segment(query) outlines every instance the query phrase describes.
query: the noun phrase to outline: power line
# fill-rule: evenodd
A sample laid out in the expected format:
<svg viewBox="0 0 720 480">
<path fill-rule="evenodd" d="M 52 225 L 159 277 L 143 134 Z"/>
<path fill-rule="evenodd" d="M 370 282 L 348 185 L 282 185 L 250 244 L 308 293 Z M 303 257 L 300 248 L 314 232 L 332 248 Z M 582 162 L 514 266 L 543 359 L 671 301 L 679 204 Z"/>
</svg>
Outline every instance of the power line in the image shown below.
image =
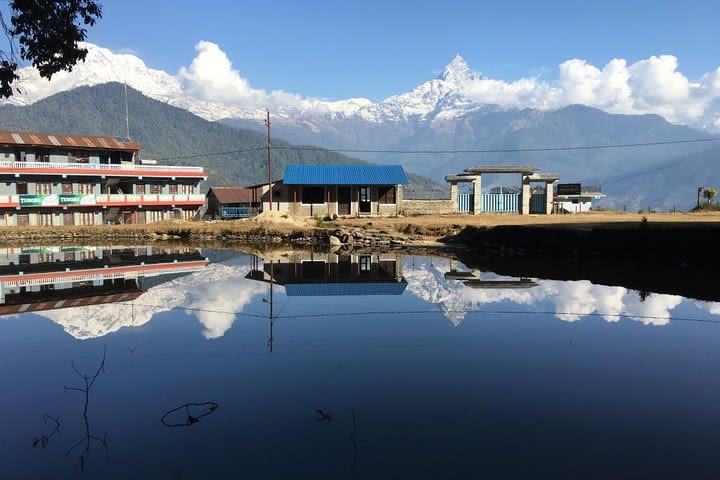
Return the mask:
<svg viewBox="0 0 720 480">
<path fill-rule="evenodd" d="M 405 150 L 383 149 L 338 149 L 308 146 L 272 146 L 274 150 L 295 151 L 353 153 L 420 154 L 454 154 L 507 153 L 522 153 L 589 150 L 626 148 L 698 143 L 720 141 L 720 137 L 711 137 L 707 138 L 665 141 L 596 145 L 524 148 L 490 149 L 461 149 L 439 150 Z M 174 160 L 233 154 L 263 151 L 267 150 L 267 146 L 245 149 L 231 150 L 190 155 L 160 158 L 155 160 Z"/>
<path fill-rule="evenodd" d="M 697 159 L 710 152 L 720 149 L 720 145 L 696 153 L 683 155 L 679 157 L 673 157 L 673 159 L 668 162 L 656 167 L 644 170 L 637 171 L 623 176 L 614 178 L 610 177 L 611 179 L 603 181 L 591 181 L 591 183 L 596 183 L 602 186 L 635 178 L 657 172 L 688 161 Z"/>
<path fill-rule="evenodd" d="M 316 147 L 291 146 L 287 147 L 273 147 L 277 150 L 320 151 L 328 151 L 344 153 L 381 153 L 404 154 L 452 154 L 475 153 L 515 153 L 534 152 L 567 151 L 622 148 L 697 143 L 703 142 L 720 141 L 720 137 L 710 137 L 710 138 L 635 143 L 598 145 L 578 146 L 552 147 L 492 149 L 461 149 L 439 150 L 403 150 L 381 149 L 335 149 Z"/>
</svg>

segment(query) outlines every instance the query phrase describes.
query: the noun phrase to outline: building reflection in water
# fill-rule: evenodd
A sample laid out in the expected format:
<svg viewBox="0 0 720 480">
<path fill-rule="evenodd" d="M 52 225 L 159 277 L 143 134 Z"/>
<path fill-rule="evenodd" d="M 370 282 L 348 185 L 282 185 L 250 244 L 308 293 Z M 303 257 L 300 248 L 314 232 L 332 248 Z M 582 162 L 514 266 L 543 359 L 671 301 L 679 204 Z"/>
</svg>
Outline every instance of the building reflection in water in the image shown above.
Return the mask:
<svg viewBox="0 0 720 480">
<path fill-rule="evenodd" d="M 459 281 L 469 287 L 479 289 L 521 289 L 535 287 L 539 283 L 529 278 L 497 278 L 485 279 L 481 278 L 482 272 L 478 270 L 460 271 L 457 267 L 457 261 L 451 259 L 450 264 L 450 271 L 444 273 L 445 280 Z"/>
<path fill-rule="evenodd" d="M 131 301 L 143 294 L 143 282 L 144 278 L 194 272 L 207 266 L 208 262 L 199 249 L 184 247 L 166 248 L 152 247 L 96 246 L 80 246 L 58 247 L 0 248 L 0 315 L 4 315 L 119 302 Z"/>
<path fill-rule="evenodd" d="M 345 254 L 302 252 L 302 251 L 273 255 L 267 255 L 262 266 L 257 266 L 247 274 L 246 278 L 284 286 L 287 297 L 298 296 L 387 295 L 401 295 L 407 287 L 407 282 L 403 276 L 403 268 L 402 255 L 397 253 Z"/>
</svg>

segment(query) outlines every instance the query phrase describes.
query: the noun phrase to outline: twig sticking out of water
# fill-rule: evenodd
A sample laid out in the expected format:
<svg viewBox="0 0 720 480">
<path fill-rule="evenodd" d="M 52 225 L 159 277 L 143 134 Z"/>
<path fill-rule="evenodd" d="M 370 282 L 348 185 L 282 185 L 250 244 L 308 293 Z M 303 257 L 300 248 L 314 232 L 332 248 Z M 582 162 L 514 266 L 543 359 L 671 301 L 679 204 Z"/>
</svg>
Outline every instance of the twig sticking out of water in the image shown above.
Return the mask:
<svg viewBox="0 0 720 480">
<path fill-rule="evenodd" d="M 77 375 L 84 381 L 84 387 L 71 387 L 65 386 L 65 391 L 72 390 L 83 393 L 85 398 L 84 402 L 83 417 L 85 425 L 85 435 L 74 445 L 66 451 L 66 456 L 69 456 L 71 452 L 84 443 L 86 443 L 74 465 L 82 471 L 84 471 L 87 458 L 91 453 L 101 451 L 91 446 L 93 441 L 101 445 L 105 452 L 106 456 L 106 462 L 109 461 L 109 453 L 107 447 L 106 434 L 101 438 L 91 434 L 89 424 L 88 414 L 89 393 L 100 373 L 106 373 L 104 368 L 105 366 L 107 348 L 105 346 L 102 359 L 97 369 L 93 375 L 82 374 L 72 361 L 72 366 Z"/>
<path fill-rule="evenodd" d="M 315 420 L 319 421 L 328 422 L 332 421 L 332 416 L 330 412 L 327 412 L 321 409 L 316 409 L 316 411 L 319 415 L 319 417 Z"/>
<path fill-rule="evenodd" d="M 59 431 L 60 425 L 59 420 L 59 416 L 56 418 L 50 417 L 49 415 L 45 414 L 42 419 L 43 423 L 47 423 L 49 420 L 55 424 L 54 430 L 50 433 L 51 434 L 38 436 L 33 438 L 32 442 L 32 446 L 35 447 L 39 446 L 44 449 L 48 443 L 53 436 Z"/>
</svg>

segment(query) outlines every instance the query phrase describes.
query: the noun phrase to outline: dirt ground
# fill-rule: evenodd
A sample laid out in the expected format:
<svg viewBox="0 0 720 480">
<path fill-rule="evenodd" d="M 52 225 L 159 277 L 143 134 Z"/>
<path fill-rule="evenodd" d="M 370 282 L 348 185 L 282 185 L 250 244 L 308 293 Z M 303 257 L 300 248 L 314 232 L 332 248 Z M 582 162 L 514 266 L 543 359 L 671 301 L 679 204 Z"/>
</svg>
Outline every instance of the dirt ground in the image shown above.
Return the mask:
<svg viewBox="0 0 720 480">
<path fill-rule="evenodd" d="M 620 227 L 624 224 L 642 223 L 644 218 L 653 223 L 679 223 L 686 224 L 703 222 L 720 223 L 720 212 L 689 213 L 685 212 L 669 213 L 651 213 L 645 214 L 614 212 L 592 212 L 590 213 L 558 215 L 524 215 L 502 214 L 460 215 L 430 215 L 390 218 L 364 218 L 340 219 L 324 224 L 330 229 L 331 225 L 344 226 L 352 226 L 385 230 L 392 230 L 405 233 L 424 235 L 440 235 L 469 226 L 490 227 L 504 225 L 544 225 L 571 226 L 616 225 Z"/>
</svg>

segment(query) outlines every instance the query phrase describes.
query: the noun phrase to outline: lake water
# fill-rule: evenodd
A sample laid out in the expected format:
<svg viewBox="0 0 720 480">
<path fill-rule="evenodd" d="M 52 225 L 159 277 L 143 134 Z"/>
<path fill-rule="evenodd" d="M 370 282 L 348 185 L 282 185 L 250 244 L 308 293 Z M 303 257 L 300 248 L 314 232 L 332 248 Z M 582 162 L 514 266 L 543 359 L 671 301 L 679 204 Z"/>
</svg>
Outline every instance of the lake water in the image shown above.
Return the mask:
<svg viewBox="0 0 720 480">
<path fill-rule="evenodd" d="M 472 270 L 446 258 L 383 253 L 342 255 L 304 252 L 276 252 L 260 258 L 239 251 L 155 248 L 49 247 L 0 250 L 0 376 L 1 380 L 0 470 L 3 478 L 48 478 L 177 479 L 307 477 L 319 478 L 640 477 L 716 478 L 720 472 L 720 303 L 577 281 L 513 278 Z"/>
</svg>

